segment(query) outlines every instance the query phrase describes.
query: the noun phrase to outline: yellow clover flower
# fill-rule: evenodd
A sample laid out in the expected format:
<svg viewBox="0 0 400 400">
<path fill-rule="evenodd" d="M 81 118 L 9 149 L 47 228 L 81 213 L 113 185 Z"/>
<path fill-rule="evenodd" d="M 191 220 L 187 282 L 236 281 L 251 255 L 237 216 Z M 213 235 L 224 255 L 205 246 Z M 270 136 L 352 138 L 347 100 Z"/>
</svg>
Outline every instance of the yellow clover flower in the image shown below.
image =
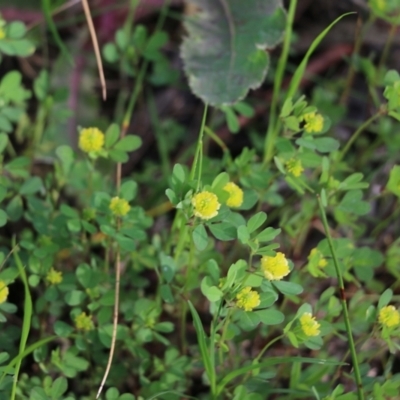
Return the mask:
<svg viewBox="0 0 400 400">
<path fill-rule="evenodd" d="M 7 299 L 9 292 L 9 291 L 8 287 L 5 282 L 0 280 L 0 304 L 4 303 Z"/>
<path fill-rule="evenodd" d="M 191 201 L 194 208 L 194 215 L 199 218 L 207 220 L 212 218 L 216 216 L 220 207 L 220 203 L 218 201 L 218 197 L 213 193 L 207 191 L 203 191 L 193 196 Z"/>
<path fill-rule="evenodd" d="M 61 271 L 57 271 L 53 268 L 51 268 L 47 274 L 46 276 L 46 280 L 52 285 L 56 285 L 62 282 L 63 276 L 62 278 L 62 273 Z"/>
<path fill-rule="evenodd" d="M 323 256 L 321 252 L 316 248 L 313 248 L 310 253 L 308 257 L 308 260 L 311 261 L 314 257 L 319 260 L 317 266 L 321 268 L 325 268 L 327 266 L 328 262 Z"/>
<path fill-rule="evenodd" d="M 303 173 L 304 169 L 300 160 L 298 159 L 292 158 L 286 162 L 286 168 L 289 173 L 296 177 L 298 177 Z"/>
<path fill-rule="evenodd" d="M 124 216 L 129 212 L 131 207 L 127 201 L 118 197 L 115 197 L 111 199 L 109 207 L 109 208 L 114 216 L 120 217 Z"/>
<path fill-rule="evenodd" d="M 241 308 L 245 311 L 252 311 L 252 310 L 260 305 L 260 298 L 259 293 L 253 290 L 252 291 L 250 286 L 244 288 L 237 294 L 236 299 L 236 303 L 237 307 Z"/>
<path fill-rule="evenodd" d="M 95 328 L 94 327 L 94 326 L 91 315 L 87 315 L 85 314 L 87 313 L 83 312 L 82 313 L 76 316 L 74 320 L 75 321 L 75 325 L 78 330 L 85 331 L 89 331 Z"/>
<path fill-rule="evenodd" d="M 274 257 L 267 256 L 263 256 L 261 260 L 261 268 L 266 278 L 271 281 L 274 280 L 280 280 L 284 277 L 288 275 L 290 272 L 288 261 L 283 253 L 277 252 L 276 256 Z"/>
<path fill-rule="evenodd" d="M 320 324 L 315 320 L 315 316 L 314 318 L 311 313 L 305 313 L 299 318 L 300 322 L 301 328 L 304 334 L 309 337 L 316 336 L 320 335 Z"/>
<path fill-rule="evenodd" d="M 318 133 L 322 131 L 324 123 L 324 119 L 322 115 L 315 112 L 311 112 L 303 115 L 303 118 L 305 122 L 304 129 L 306 133 Z"/>
<path fill-rule="evenodd" d="M 4 39 L 6 36 L 5 29 L 4 31 L 3 27 L 0 27 L 0 40 Z"/>
<path fill-rule="evenodd" d="M 242 205 L 243 201 L 243 191 L 239 186 L 232 182 L 228 182 L 224 187 L 223 190 L 229 193 L 229 197 L 226 202 L 227 206 L 232 208 L 239 207 Z"/>
<path fill-rule="evenodd" d="M 380 323 L 384 326 L 389 327 L 389 328 L 398 325 L 400 322 L 400 313 L 394 306 L 390 305 L 381 308 L 378 318 Z"/>
<path fill-rule="evenodd" d="M 79 146 L 81 150 L 87 153 L 92 152 L 97 152 L 101 150 L 104 146 L 105 136 L 98 128 L 91 127 L 87 128 L 81 130 L 79 140 Z"/>
</svg>

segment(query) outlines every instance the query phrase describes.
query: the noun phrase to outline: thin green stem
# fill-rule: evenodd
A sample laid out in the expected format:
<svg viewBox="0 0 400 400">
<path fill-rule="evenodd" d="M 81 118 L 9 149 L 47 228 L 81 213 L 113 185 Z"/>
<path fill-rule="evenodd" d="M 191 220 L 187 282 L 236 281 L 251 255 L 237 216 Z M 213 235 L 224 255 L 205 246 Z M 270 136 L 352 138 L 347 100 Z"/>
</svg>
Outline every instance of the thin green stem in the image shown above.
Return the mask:
<svg viewBox="0 0 400 400">
<path fill-rule="evenodd" d="M 19 274 L 24 286 L 24 312 L 20 342 L 19 351 L 18 355 L 22 355 L 25 352 L 28 338 L 29 336 L 31 325 L 33 306 L 28 280 L 25 269 L 19 256 L 17 251 L 14 251 L 13 256 L 18 269 Z M 16 396 L 16 392 L 19 372 L 21 367 L 22 359 L 23 358 L 19 358 L 15 365 L 13 381 L 10 400 L 15 400 Z M 15 236 L 12 241 L 14 249 L 16 246 L 16 241 Z"/>
<path fill-rule="evenodd" d="M 378 66 L 376 79 L 379 79 L 379 76 L 381 72 L 388 57 L 389 52 L 393 42 L 393 40 L 397 31 L 397 26 L 394 24 L 392 24 L 389 33 L 388 39 L 386 40 L 384 48 L 381 56 L 379 62 Z"/>
<path fill-rule="evenodd" d="M 336 162 L 340 162 L 360 135 L 363 131 L 377 119 L 383 115 L 384 111 L 383 109 L 380 109 L 377 113 L 372 116 L 359 127 L 354 133 L 345 146 L 340 152 L 336 160 Z"/>
<path fill-rule="evenodd" d="M 208 106 L 208 104 L 205 104 L 200 130 L 195 153 L 195 157 L 193 163 L 190 175 L 190 180 L 193 180 L 195 178 L 197 166 L 199 165 L 199 171 L 198 176 L 200 179 L 201 175 L 202 164 L 203 144 L 203 138 L 206 125 Z"/>
<path fill-rule="evenodd" d="M 148 105 L 150 117 L 156 139 L 156 143 L 159 155 L 161 162 L 161 167 L 164 178 L 167 179 L 170 175 L 170 170 L 171 170 L 168 152 L 167 138 L 163 131 L 159 118 L 156 105 L 153 94 L 150 92 L 148 92 Z"/>
<path fill-rule="evenodd" d="M 352 359 L 354 371 L 355 380 L 357 384 L 357 392 L 359 400 L 364 400 L 364 395 L 360 371 L 353 335 L 352 336 L 352 331 L 345 294 L 344 282 L 338 259 L 334 248 L 325 210 L 319 195 L 317 195 L 317 198 L 323 224 L 328 243 L 333 260 L 338 282 L 344 320 L 349 343 L 349 347 Z"/>
<path fill-rule="evenodd" d="M 264 149 L 264 163 L 267 164 L 272 160 L 276 140 L 278 136 L 280 124 L 277 118 L 277 107 L 281 90 L 283 78 L 287 63 L 292 37 L 292 28 L 297 4 L 297 0 L 291 0 L 290 2 L 285 30 L 284 40 L 281 55 L 279 59 L 274 79 L 273 93 L 270 110 L 268 128 L 266 135 Z"/>
</svg>

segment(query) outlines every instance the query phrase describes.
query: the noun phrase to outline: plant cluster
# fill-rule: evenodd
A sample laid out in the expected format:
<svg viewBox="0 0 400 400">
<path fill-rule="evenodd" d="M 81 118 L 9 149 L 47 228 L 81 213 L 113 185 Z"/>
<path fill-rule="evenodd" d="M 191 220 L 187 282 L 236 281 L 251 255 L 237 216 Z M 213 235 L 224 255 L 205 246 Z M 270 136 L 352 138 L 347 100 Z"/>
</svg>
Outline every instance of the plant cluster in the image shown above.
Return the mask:
<svg viewBox="0 0 400 400">
<path fill-rule="evenodd" d="M 159 122 L 151 89 L 176 84 L 178 77 L 162 50 L 169 38 L 163 27 L 168 10 L 165 5 L 153 32 L 142 25 L 132 26 L 136 2 L 132 2 L 125 23 L 102 49 L 107 67 L 136 82 L 131 93 L 122 92 L 112 118 L 77 127 L 76 148 L 58 139 L 56 125 L 67 120 L 65 91 L 52 85 L 52 70 L 41 70 L 29 89 L 16 69 L 8 72 L 0 80 L 0 326 L 0 398 L 38 400 L 136 400 L 193 398 L 218 400 L 313 399 L 329 400 L 396 399 L 400 390 L 400 372 L 395 369 L 396 354 L 400 349 L 399 283 L 400 279 L 400 233 L 396 221 L 400 212 L 400 143 L 395 137 L 400 125 L 400 73 L 385 66 L 392 38 L 388 39 L 379 65 L 357 53 L 352 56 L 346 81 L 319 85 L 307 97 L 299 89 L 310 57 L 334 24 L 347 15 L 337 19 L 316 38 L 284 91 L 282 82 L 288 63 L 296 1 L 292 0 L 286 13 L 279 0 L 252 0 L 245 6 L 228 0 L 228 15 L 211 2 L 196 0 L 205 10 L 185 19 L 188 32 L 181 50 L 191 89 L 205 104 L 197 141 L 176 163 L 171 143 L 178 143 L 185 133 L 176 121 Z M 234 153 L 217 134 L 218 125 L 226 123 L 233 133 L 239 130 L 239 116 L 254 116 L 254 99 L 243 100 L 249 89 L 258 87 L 265 79 L 270 60 L 266 50 L 282 41 L 282 53 L 274 68 L 274 84 L 267 132 L 249 134 L 249 145 Z M 143 162 L 140 170 L 122 176 L 121 167 L 142 144 L 142 138 L 131 133 L 128 125 L 140 95 L 147 99 L 153 118 L 159 162 Z M 336 129 L 347 125 L 345 108 L 338 98 L 351 84 L 355 72 L 366 80 L 373 115 L 350 124 L 352 131 L 346 140 L 339 139 Z M 38 43 L 28 35 L 24 23 L 0 20 L 0 52 L 3 57 L 29 57 Z M 397 1 L 369 0 L 371 19 L 381 18 L 397 30 L 400 11 Z M 213 157 L 207 150 L 213 142 L 221 148 L 221 157 Z M 385 154 L 368 162 L 378 150 Z M 218 20 L 218 30 L 206 29 Z M 33 101 L 37 114 L 28 110 Z M 379 366 L 372 376 L 372 366 Z"/>
</svg>

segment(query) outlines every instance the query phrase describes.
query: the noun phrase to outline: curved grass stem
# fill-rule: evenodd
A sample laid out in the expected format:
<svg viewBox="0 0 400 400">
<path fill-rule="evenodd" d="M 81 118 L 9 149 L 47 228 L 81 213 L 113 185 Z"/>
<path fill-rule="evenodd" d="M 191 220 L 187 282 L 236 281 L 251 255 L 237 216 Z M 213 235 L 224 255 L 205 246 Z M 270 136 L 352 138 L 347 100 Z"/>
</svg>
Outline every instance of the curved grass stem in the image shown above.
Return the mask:
<svg viewBox="0 0 400 400">
<path fill-rule="evenodd" d="M 322 220 L 330 251 L 332 256 L 337 277 L 343 314 L 349 345 L 354 371 L 354 375 L 357 386 L 357 394 L 359 400 L 365 400 L 361 377 L 355 345 L 348 311 L 347 302 L 345 295 L 345 290 L 343 278 L 339 263 L 333 243 L 324 206 L 319 195 L 317 196 L 318 203 Z"/>
<path fill-rule="evenodd" d="M 274 147 L 279 131 L 279 121 L 277 118 L 277 107 L 281 90 L 283 78 L 287 63 L 292 37 L 292 28 L 297 4 L 297 0 L 291 0 L 290 3 L 284 37 L 282 52 L 278 62 L 276 73 L 274 79 L 273 94 L 270 109 L 268 128 L 265 140 L 264 153 L 264 162 L 267 164 L 272 160 Z"/>
</svg>

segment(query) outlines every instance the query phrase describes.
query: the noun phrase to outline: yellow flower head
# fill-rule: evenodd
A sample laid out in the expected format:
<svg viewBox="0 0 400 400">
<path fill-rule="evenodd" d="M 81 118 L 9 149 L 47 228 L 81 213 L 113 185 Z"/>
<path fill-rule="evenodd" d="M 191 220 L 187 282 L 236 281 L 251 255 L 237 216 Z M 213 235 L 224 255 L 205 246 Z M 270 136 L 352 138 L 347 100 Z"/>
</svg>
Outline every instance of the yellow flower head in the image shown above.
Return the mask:
<svg viewBox="0 0 400 400">
<path fill-rule="evenodd" d="M 79 146 L 81 150 L 87 153 L 92 152 L 97 152 L 101 150 L 104 145 L 104 134 L 97 128 L 92 127 L 90 128 L 86 128 L 81 130 L 79 140 Z"/>
<path fill-rule="evenodd" d="M 243 201 L 243 191 L 239 186 L 232 182 L 228 182 L 224 187 L 223 190 L 228 192 L 229 193 L 229 197 L 226 202 L 227 206 L 232 208 L 239 207 L 242 205 Z"/>
<path fill-rule="evenodd" d="M 0 27 L 0 40 L 4 39 L 6 36 L 5 29 L 4 31 L 3 27 Z"/>
<path fill-rule="evenodd" d="M 400 324 L 400 313 L 394 306 L 390 305 L 381 308 L 378 318 L 380 323 L 384 326 L 388 327 L 392 327 Z"/>
<path fill-rule="evenodd" d="M 9 292 L 9 291 L 8 287 L 5 282 L 0 280 L 0 304 L 4 303 L 7 299 Z"/>
<path fill-rule="evenodd" d="M 304 169 L 300 160 L 298 159 L 292 158 L 286 162 L 286 168 L 289 173 L 296 177 L 298 177 L 303 173 Z"/>
<path fill-rule="evenodd" d="M 82 313 L 76 316 L 74 322 L 75 320 L 75 325 L 78 330 L 85 331 L 89 331 L 95 328 L 94 327 L 94 326 L 91 315 L 87 315 L 85 314 L 87 313 L 83 312 Z"/>
<path fill-rule="evenodd" d="M 115 216 L 120 217 L 124 216 L 129 212 L 131 207 L 130 206 L 126 200 L 118 197 L 115 197 L 111 199 L 110 203 L 109 208 Z"/>
<path fill-rule="evenodd" d="M 220 204 L 216 195 L 212 193 L 207 191 L 203 191 L 193 196 L 191 201 L 194 208 L 194 215 L 199 218 L 207 220 L 212 218 L 216 216 L 220 207 Z"/>
<path fill-rule="evenodd" d="M 316 112 L 311 112 L 303 115 L 303 118 L 305 122 L 304 129 L 306 133 L 318 133 L 322 131 L 324 123 L 324 119 L 321 114 L 317 114 Z"/>
<path fill-rule="evenodd" d="M 244 288 L 237 294 L 236 299 L 236 306 L 243 309 L 245 311 L 251 311 L 255 308 L 259 306 L 260 302 L 260 297 L 257 291 L 251 290 L 250 286 Z"/>
<path fill-rule="evenodd" d="M 310 261 L 315 260 L 315 263 L 318 259 L 318 263 L 316 263 L 317 266 L 321 268 L 325 268 L 327 266 L 328 262 L 323 256 L 323 255 L 317 248 L 313 248 L 310 253 L 308 257 L 309 262 Z"/>
<path fill-rule="evenodd" d="M 62 273 L 61 271 L 57 271 L 53 268 L 51 268 L 47 274 L 46 276 L 46 280 L 52 285 L 56 285 L 62 282 L 63 276 L 62 278 Z"/>
<path fill-rule="evenodd" d="M 266 278 L 271 281 L 274 280 L 280 280 L 284 277 L 288 275 L 290 272 L 288 261 L 283 253 L 277 252 L 276 256 L 274 257 L 267 256 L 263 256 L 261 260 L 261 268 Z"/>
<path fill-rule="evenodd" d="M 315 316 L 314 318 L 311 313 L 304 313 L 300 318 L 300 320 L 301 328 L 304 334 L 309 337 L 316 336 L 320 335 L 320 324 L 315 320 Z"/>
</svg>

